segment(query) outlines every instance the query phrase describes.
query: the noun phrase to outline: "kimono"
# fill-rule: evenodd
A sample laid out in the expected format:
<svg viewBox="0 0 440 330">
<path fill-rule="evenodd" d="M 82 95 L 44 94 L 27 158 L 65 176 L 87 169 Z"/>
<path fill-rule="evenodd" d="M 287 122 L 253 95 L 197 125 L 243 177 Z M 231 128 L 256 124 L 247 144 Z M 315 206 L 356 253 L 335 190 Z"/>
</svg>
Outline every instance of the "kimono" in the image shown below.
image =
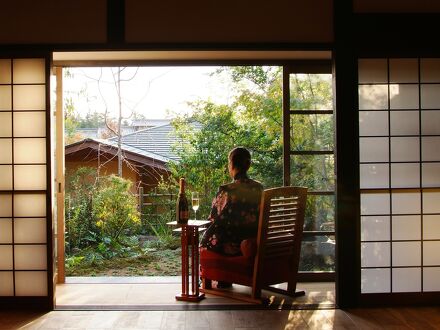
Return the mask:
<svg viewBox="0 0 440 330">
<path fill-rule="evenodd" d="M 234 177 L 234 182 L 221 186 L 212 203 L 212 208 L 208 218 L 211 222 L 200 242 L 201 249 L 207 249 L 220 254 L 233 256 L 241 254 L 240 249 L 240 245 L 242 240 L 250 238 L 256 238 L 258 229 L 259 211 L 261 196 L 264 187 L 258 182 L 247 177 L 246 174 L 239 174 Z"/>
</svg>

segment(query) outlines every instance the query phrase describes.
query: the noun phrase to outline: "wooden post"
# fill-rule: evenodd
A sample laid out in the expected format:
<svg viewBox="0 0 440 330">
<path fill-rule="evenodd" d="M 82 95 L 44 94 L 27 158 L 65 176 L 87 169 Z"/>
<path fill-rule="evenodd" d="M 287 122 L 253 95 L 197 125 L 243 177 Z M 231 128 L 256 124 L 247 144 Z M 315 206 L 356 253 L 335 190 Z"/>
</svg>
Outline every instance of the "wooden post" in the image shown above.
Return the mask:
<svg viewBox="0 0 440 330">
<path fill-rule="evenodd" d="M 138 209 L 141 214 L 142 212 L 144 197 L 144 191 L 143 187 L 139 187 L 138 194 Z"/>
</svg>

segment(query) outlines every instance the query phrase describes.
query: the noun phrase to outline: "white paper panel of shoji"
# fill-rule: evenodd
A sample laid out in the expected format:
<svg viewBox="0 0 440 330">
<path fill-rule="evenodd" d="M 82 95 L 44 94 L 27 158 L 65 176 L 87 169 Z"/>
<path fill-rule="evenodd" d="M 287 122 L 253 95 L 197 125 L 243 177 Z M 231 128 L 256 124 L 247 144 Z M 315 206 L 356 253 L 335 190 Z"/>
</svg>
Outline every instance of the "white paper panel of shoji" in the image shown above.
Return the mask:
<svg viewBox="0 0 440 330">
<path fill-rule="evenodd" d="M 417 84 L 411 85 L 392 84 L 390 87 L 390 109 L 419 109 L 419 89 Z"/>
<path fill-rule="evenodd" d="M 12 245 L 0 245 L 0 270 L 12 270 L 13 268 L 13 250 Z"/>
<path fill-rule="evenodd" d="M 46 218 L 14 218 L 14 239 L 15 243 L 47 243 L 46 234 Z"/>
<path fill-rule="evenodd" d="M 426 266 L 439 266 L 440 264 L 440 241 L 425 241 L 423 244 L 423 265 Z"/>
<path fill-rule="evenodd" d="M 440 59 L 434 58 L 424 58 L 420 60 L 420 72 L 421 70 L 420 76 L 421 82 L 434 83 L 440 83 Z"/>
<path fill-rule="evenodd" d="M 410 215 L 408 216 L 392 216 L 392 234 L 393 240 L 421 240 L 421 219 L 420 215 Z"/>
<path fill-rule="evenodd" d="M 12 110 L 11 86 L 0 86 L 0 111 L 8 111 Z"/>
<path fill-rule="evenodd" d="M 0 137 L 11 137 L 12 135 L 12 117 L 10 112 L 0 112 Z"/>
<path fill-rule="evenodd" d="M 0 139 L 0 164 L 11 164 L 12 162 L 12 139 Z"/>
<path fill-rule="evenodd" d="M 12 296 L 14 295 L 13 278 L 13 272 L 0 272 L 0 296 Z"/>
<path fill-rule="evenodd" d="M 5 243 L 9 244 L 12 243 L 12 219 L 5 218 L 1 218 L 3 219 L 0 219 L 0 243 Z"/>
<path fill-rule="evenodd" d="M 422 161 L 440 161 L 440 137 L 422 137 Z"/>
<path fill-rule="evenodd" d="M 14 186 L 15 190 L 46 190 L 46 165 L 15 165 L 14 168 Z"/>
<path fill-rule="evenodd" d="M 421 108 L 424 109 L 440 109 L 440 84 L 427 85 L 423 84 L 421 86 Z"/>
<path fill-rule="evenodd" d="M 390 267 L 390 242 L 366 242 L 361 244 L 361 267 Z"/>
<path fill-rule="evenodd" d="M 423 164 L 422 165 L 422 187 L 440 187 L 440 163 L 425 163 Z"/>
<path fill-rule="evenodd" d="M 46 113 L 42 111 L 40 112 L 26 112 L 15 112 L 13 116 L 14 121 L 13 126 L 13 131 L 14 137 L 45 137 L 46 133 Z"/>
<path fill-rule="evenodd" d="M 389 138 L 371 137 L 373 138 L 360 138 L 360 162 L 389 162 Z"/>
<path fill-rule="evenodd" d="M 423 222 L 423 238 L 426 239 L 439 239 L 440 241 L 440 215 L 424 215 Z"/>
<path fill-rule="evenodd" d="M 418 83 L 418 59 L 389 59 L 389 65 L 390 83 Z"/>
<path fill-rule="evenodd" d="M 390 214 L 390 195 L 387 193 L 376 193 L 372 194 L 361 194 L 361 215 L 383 215 Z"/>
<path fill-rule="evenodd" d="M 429 292 L 430 291 L 440 291 L 440 267 L 425 267 L 423 270 L 423 291 Z"/>
<path fill-rule="evenodd" d="M 46 217 L 46 194 L 15 194 L 14 199 L 14 217 Z"/>
<path fill-rule="evenodd" d="M 16 296 L 47 296 L 48 292 L 47 287 L 47 271 L 16 271 L 15 276 Z"/>
<path fill-rule="evenodd" d="M 430 192 L 424 191 L 423 194 L 423 213 L 440 213 L 440 193 L 438 192 Z"/>
<path fill-rule="evenodd" d="M 12 195 L 8 195 L 0 194 L 0 217 L 11 217 L 12 215 Z"/>
<path fill-rule="evenodd" d="M 394 268 L 392 271 L 393 288 L 392 292 L 421 292 L 421 268 Z"/>
<path fill-rule="evenodd" d="M 419 161 L 420 157 L 419 151 L 420 149 L 420 142 L 419 137 L 391 137 L 391 162 L 408 162 Z"/>
<path fill-rule="evenodd" d="M 360 164 L 360 189 L 377 188 L 389 188 L 389 164 Z"/>
<path fill-rule="evenodd" d="M 34 83 L 39 84 L 45 84 L 45 59 L 13 59 L 13 84 L 32 84 Z"/>
<path fill-rule="evenodd" d="M 359 110 L 383 110 L 388 109 L 388 85 L 360 85 L 359 88 Z"/>
<path fill-rule="evenodd" d="M 392 242 L 392 266 L 421 266 L 421 242 Z"/>
<path fill-rule="evenodd" d="M 46 138 L 34 138 L 36 139 L 28 138 L 15 138 L 14 141 L 14 162 L 19 164 L 22 163 L 26 164 L 27 163 L 46 163 Z"/>
<path fill-rule="evenodd" d="M 14 254 L 15 258 L 15 270 L 47 270 L 47 249 L 46 245 L 16 245 Z"/>
<path fill-rule="evenodd" d="M 383 59 L 362 59 L 358 61 L 358 75 L 359 83 L 388 83 L 387 60 Z"/>
<path fill-rule="evenodd" d="M 361 216 L 361 241 L 381 241 L 390 240 L 390 216 Z"/>
<path fill-rule="evenodd" d="M 390 269 L 389 268 L 385 269 L 361 269 L 361 293 L 385 293 L 391 291 L 390 282 Z"/>
<path fill-rule="evenodd" d="M 10 165 L 0 165 L 0 190 L 12 190 L 12 186 L 13 182 L 12 177 L 12 166 Z"/>
<path fill-rule="evenodd" d="M 421 111 L 422 130 L 422 134 L 425 135 L 436 135 L 440 134 L 440 111 L 432 110 L 428 111 Z"/>
<path fill-rule="evenodd" d="M 392 193 L 392 214 L 420 214 L 421 210 L 421 202 L 420 193 L 413 193 L 403 192 L 399 193 Z"/>
<path fill-rule="evenodd" d="M 388 135 L 388 112 L 384 111 L 363 111 L 359 113 L 359 134 L 362 136 L 381 136 Z"/>
<path fill-rule="evenodd" d="M 46 85 L 13 85 L 13 108 L 15 111 L 24 110 L 46 110 Z"/>
<path fill-rule="evenodd" d="M 391 188 L 416 188 L 420 186 L 420 165 L 417 163 L 400 164 L 391 164 Z"/>
<path fill-rule="evenodd" d="M 419 111 L 390 111 L 390 129 L 391 135 L 419 135 Z M 388 133 L 384 135 L 388 135 Z"/>
<path fill-rule="evenodd" d="M 11 82 L 11 61 L 8 59 L 0 59 L 0 84 L 10 84 Z"/>
</svg>

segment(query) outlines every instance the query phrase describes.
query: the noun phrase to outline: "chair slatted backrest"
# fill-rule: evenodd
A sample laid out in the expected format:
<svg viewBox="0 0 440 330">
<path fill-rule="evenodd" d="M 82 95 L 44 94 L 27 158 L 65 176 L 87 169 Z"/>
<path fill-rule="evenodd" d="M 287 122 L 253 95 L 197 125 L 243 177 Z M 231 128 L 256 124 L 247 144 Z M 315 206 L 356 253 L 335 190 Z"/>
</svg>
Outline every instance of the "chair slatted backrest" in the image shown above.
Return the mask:
<svg viewBox="0 0 440 330">
<path fill-rule="evenodd" d="M 257 240 L 258 244 L 258 248 L 255 263 L 256 270 L 259 274 L 255 273 L 255 276 L 262 276 L 271 270 L 266 268 L 274 265 L 273 261 L 278 261 L 289 264 L 290 269 L 289 273 L 297 273 L 299 261 L 304 219 L 307 192 L 307 188 L 299 187 L 283 187 L 279 188 L 268 189 L 263 192 L 260 207 L 259 227 Z M 278 270 L 272 269 L 273 273 Z M 267 279 L 268 275 L 263 277 Z M 258 280 L 254 277 L 254 281 Z"/>
</svg>

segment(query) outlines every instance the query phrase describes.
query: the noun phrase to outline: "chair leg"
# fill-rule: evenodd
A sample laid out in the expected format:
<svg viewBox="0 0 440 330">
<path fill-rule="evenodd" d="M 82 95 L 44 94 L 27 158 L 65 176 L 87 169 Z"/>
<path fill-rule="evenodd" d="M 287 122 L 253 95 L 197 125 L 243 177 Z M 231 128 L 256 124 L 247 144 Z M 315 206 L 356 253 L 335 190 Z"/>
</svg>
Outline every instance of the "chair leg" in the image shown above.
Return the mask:
<svg viewBox="0 0 440 330">
<path fill-rule="evenodd" d="M 261 287 L 257 286 L 253 286 L 255 287 L 252 287 L 252 291 L 251 295 L 252 299 L 260 299 L 261 297 Z"/>
<path fill-rule="evenodd" d="M 212 289 L 212 280 L 206 278 L 202 278 L 202 288 L 205 289 Z"/>
</svg>

